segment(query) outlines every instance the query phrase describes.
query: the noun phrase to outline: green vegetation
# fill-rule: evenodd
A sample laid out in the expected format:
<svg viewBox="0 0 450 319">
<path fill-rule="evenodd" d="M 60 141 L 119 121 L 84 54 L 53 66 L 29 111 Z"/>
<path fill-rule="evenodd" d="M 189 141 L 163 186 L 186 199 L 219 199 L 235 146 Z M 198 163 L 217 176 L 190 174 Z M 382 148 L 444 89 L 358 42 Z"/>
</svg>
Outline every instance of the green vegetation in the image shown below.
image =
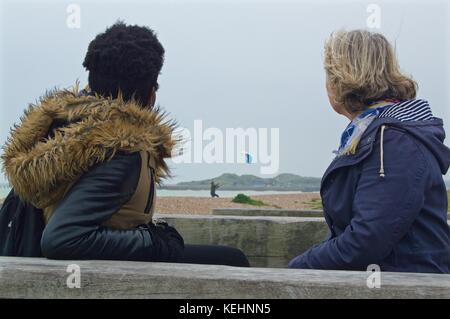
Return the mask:
<svg viewBox="0 0 450 319">
<path fill-rule="evenodd" d="M 239 194 L 233 198 L 232 201 L 232 202 L 236 203 L 245 204 L 256 206 L 270 206 L 262 201 L 251 199 L 250 197 L 244 194 Z"/>
<path fill-rule="evenodd" d="M 450 190 L 447 191 L 448 203 L 448 212 L 450 212 Z"/>
<path fill-rule="evenodd" d="M 313 199 L 308 202 L 306 202 L 304 203 L 310 206 L 310 209 L 319 210 L 323 210 L 322 202 L 321 199 Z"/>
</svg>

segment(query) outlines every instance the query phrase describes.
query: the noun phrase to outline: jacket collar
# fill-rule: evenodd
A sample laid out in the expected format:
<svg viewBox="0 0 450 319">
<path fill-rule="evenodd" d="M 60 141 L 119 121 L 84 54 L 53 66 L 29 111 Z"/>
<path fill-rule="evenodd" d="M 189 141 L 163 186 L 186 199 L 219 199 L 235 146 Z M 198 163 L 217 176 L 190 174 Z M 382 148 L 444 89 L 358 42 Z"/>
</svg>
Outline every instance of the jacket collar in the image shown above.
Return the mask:
<svg viewBox="0 0 450 319">
<path fill-rule="evenodd" d="M 351 155 L 336 156 L 325 172 L 322 178 L 322 185 L 327 177 L 334 171 L 340 168 L 356 165 L 361 162 L 370 155 L 373 149 L 373 145 L 376 139 L 376 136 L 381 126 L 385 125 L 398 128 L 416 136 L 415 132 L 423 130 L 420 128 L 431 127 L 436 127 L 442 129 L 443 123 L 442 119 L 434 117 L 432 119 L 425 121 L 402 122 L 395 118 L 387 117 L 379 118 L 373 121 L 362 136 L 355 153 Z M 449 153 L 448 149 L 440 141 L 440 145 Z"/>
<path fill-rule="evenodd" d="M 322 185 L 331 172 L 343 167 L 353 166 L 361 162 L 370 155 L 373 149 L 373 145 L 380 127 L 383 125 L 394 124 L 398 122 L 396 119 L 390 118 L 378 118 L 372 122 L 362 136 L 358 145 L 355 153 L 347 155 L 340 156 L 336 156 L 325 172 L 322 178 Z"/>
</svg>

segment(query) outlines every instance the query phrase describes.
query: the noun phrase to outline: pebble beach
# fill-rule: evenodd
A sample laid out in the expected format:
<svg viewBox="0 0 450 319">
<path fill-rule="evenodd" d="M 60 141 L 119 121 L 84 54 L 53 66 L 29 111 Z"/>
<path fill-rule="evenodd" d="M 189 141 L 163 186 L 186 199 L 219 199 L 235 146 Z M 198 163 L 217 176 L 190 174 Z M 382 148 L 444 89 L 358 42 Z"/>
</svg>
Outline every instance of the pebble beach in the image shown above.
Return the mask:
<svg viewBox="0 0 450 319">
<path fill-rule="evenodd" d="M 231 197 L 222 198 L 200 197 L 158 196 L 156 202 L 155 212 L 161 214 L 190 214 L 195 215 L 200 214 L 204 215 L 211 214 L 213 209 L 218 208 L 271 208 L 294 209 L 313 209 L 315 208 L 311 201 L 320 199 L 319 193 L 288 193 L 290 194 L 261 195 L 251 196 L 252 199 L 263 201 L 267 206 L 258 207 L 250 205 L 233 203 Z M 3 202 L 3 199 L 0 199 L 0 206 Z"/>
<path fill-rule="evenodd" d="M 251 196 L 252 199 L 264 201 L 263 202 L 269 206 L 258 207 L 250 205 L 233 203 L 231 198 L 190 197 L 157 197 L 155 211 L 156 213 L 165 214 L 212 214 L 212 209 L 219 208 L 271 208 L 294 209 L 312 209 L 314 208 L 310 201 L 320 199 L 319 193 L 290 193 L 288 194 L 264 195 L 259 195 Z"/>
</svg>

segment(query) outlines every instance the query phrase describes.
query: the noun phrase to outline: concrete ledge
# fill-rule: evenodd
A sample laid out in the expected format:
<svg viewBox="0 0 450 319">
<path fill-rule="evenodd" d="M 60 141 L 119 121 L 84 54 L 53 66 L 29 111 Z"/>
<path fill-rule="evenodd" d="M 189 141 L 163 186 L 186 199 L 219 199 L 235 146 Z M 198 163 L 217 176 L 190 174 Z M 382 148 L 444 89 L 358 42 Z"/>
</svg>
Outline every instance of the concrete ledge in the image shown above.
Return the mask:
<svg viewBox="0 0 450 319">
<path fill-rule="evenodd" d="M 268 216 L 291 217 L 323 217 L 323 210 L 300 210 L 290 209 L 292 210 L 284 209 L 260 208 L 218 208 L 212 210 L 212 215 L 238 216 Z M 447 215 L 448 220 L 450 220 L 450 211 Z"/>
<path fill-rule="evenodd" d="M 259 208 L 219 208 L 212 211 L 213 215 L 239 216 L 267 216 L 290 217 L 323 217 L 323 210 L 293 210 L 281 209 Z"/>
<path fill-rule="evenodd" d="M 286 298 L 304 299 L 323 298 L 450 298 L 450 275 L 399 273 L 381 273 L 381 288 L 368 288 L 366 284 L 368 274 L 363 272 L 306 270 L 247 268 L 241 268 L 221 266 L 156 263 L 113 261 L 58 261 L 36 258 L 0 257 L 0 298 L 185 298 L 221 298 L 225 299 L 242 298 L 263 298 L 267 299 Z M 68 288 L 66 283 L 69 275 L 66 268 L 70 264 L 77 264 L 80 268 L 81 288 Z"/>
<path fill-rule="evenodd" d="M 158 215 L 155 217 L 164 219 L 176 227 L 188 244 L 200 244 L 225 245 L 238 248 L 244 251 L 253 267 L 286 267 L 290 260 L 326 238 L 328 228 L 323 218 L 281 217 L 266 216 L 262 217 L 242 216 L 187 215 Z"/>
</svg>

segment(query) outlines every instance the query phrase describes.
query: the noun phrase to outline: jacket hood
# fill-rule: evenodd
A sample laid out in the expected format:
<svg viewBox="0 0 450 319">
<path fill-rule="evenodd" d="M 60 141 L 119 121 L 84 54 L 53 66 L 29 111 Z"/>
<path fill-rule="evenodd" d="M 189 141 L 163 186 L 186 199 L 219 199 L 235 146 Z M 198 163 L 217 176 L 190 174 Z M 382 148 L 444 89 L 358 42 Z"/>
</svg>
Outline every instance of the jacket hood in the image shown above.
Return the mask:
<svg viewBox="0 0 450 319">
<path fill-rule="evenodd" d="M 413 136 L 429 149 L 434 156 L 437 160 L 441 169 L 442 174 L 444 175 L 448 172 L 450 165 L 450 150 L 444 143 L 445 137 L 445 133 L 442 119 L 436 118 L 432 118 L 434 119 L 421 123 L 408 122 L 396 124 L 406 130 L 409 134 Z"/>
<path fill-rule="evenodd" d="M 398 127 L 404 130 L 427 147 L 437 160 L 444 176 L 448 171 L 450 166 L 450 149 L 443 143 L 446 136 L 442 119 L 433 116 L 428 102 L 424 100 L 411 100 L 391 106 L 382 112 L 375 124 L 374 127 L 378 127 L 385 124 Z"/>
<path fill-rule="evenodd" d="M 76 85 L 73 90 L 54 91 L 41 98 L 37 104 L 29 106 L 19 124 L 14 126 L 3 149 L 2 159 L 4 172 L 15 192 L 24 200 L 40 208 L 44 208 L 59 201 L 64 194 L 66 187 L 75 181 L 93 166 L 109 160 L 118 152 L 130 152 L 147 151 L 155 162 L 155 179 L 158 183 L 170 173 L 164 159 L 170 157 L 178 142 L 173 136 L 175 123 L 166 119 L 166 114 L 157 108 L 145 109 L 132 101 L 126 103 L 120 98 L 114 99 L 97 96 L 81 95 Z M 64 125 L 55 125 L 55 123 L 64 123 Z"/>
</svg>

